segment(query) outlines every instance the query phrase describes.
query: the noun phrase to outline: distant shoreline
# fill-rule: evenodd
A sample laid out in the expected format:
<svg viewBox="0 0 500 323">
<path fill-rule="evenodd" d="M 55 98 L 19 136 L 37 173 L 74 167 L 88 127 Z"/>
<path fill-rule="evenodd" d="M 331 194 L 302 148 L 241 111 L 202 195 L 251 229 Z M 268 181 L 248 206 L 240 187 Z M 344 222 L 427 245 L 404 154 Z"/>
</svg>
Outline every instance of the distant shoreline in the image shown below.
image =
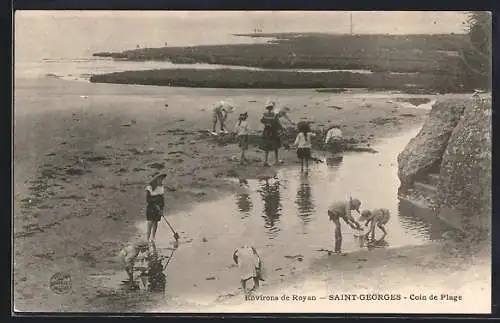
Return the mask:
<svg viewBox="0 0 500 323">
<path fill-rule="evenodd" d="M 208 45 L 181 47 L 144 48 L 119 52 L 108 52 L 94 53 L 93 57 L 108 57 L 121 61 L 167 61 L 177 64 L 194 64 L 201 63 L 219 65 L 252 67 L 268 69 L 268 71 L 236 71 L 228 69 L 213 71 L 202 71 L 186 68 L 176 70 L 134 71 L 96 75 L 91 78 L 91 82 L 108 83 L 195 87 L 230 88 L 332 88 L 339 87 L 404 90 L 410 88 L 417 88 L 439 92 L 455 93 L 467 91 L 463 84 L 462 60 L 459 53 L 467 44 L 467 34 L 417 35 L 360 35 L 305 33 L 271 33 L 269 34 L 235 34 L 235 36 L 275 38 L 275 40 L 265 43 L 221 45 Z M 353 72 L 336 72 L 311 75 L 306 72 L 294 72 L 276 71 L 280 69 L 315 69 L 348 70 Z M 374 72 L 370 75 L 362 75 L 354 70 L 368 70 Z"/>
</svg>

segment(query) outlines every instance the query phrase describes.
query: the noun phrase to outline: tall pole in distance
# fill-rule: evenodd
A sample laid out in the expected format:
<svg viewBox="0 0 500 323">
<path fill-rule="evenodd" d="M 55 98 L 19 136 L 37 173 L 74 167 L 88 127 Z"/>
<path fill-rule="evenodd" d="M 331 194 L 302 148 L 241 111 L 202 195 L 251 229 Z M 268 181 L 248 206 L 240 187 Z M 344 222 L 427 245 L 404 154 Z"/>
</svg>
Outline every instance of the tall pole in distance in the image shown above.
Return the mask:
<svg viewBox="0 0 500 323">
<path fill-rule="evenodd" d="M 350 17 L 350 34 L 353 35 L 353 17 L 352 12 L 349 13 Z"/>
</svg>

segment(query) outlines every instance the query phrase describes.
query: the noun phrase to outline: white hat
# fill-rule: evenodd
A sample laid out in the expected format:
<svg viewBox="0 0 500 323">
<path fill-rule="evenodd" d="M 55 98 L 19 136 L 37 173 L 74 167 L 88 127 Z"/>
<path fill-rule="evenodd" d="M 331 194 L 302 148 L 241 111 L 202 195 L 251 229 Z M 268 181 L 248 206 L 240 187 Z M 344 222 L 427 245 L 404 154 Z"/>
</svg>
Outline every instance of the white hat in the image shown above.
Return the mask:
<svg viewBox="0 0 500 323">
<path fill-rule="evenodd" d="M 227 110 L 228 112 L 232 112 L 236 109 L 234 105 L 226 101 L 222 101 L 224 100 L 218 102 L 218 105 L 221 106 Z"/>
<path fill-rule="evenodd" d="M 267 100 L 269 101 L 266 101 L 265 108 L 272 107 L 274 108 L 276 104 L 275 101 L 271 100 Z"/>
</svg>

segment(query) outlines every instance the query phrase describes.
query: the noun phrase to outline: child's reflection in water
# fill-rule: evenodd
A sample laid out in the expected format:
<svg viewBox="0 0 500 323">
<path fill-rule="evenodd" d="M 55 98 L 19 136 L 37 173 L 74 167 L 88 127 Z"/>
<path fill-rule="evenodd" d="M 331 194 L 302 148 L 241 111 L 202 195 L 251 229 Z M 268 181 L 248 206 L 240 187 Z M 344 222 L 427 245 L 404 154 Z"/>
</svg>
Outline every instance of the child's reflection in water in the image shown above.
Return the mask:
<svg viewBox="0 0 500 323">
<path fill-rule="evenodd" d="M 278 222 L 281 215 L 282 205 L 281 206 L 280 187 L 280 182 L 275 178 L 266 177 L 268 178 L 263 179 L 259 192 L 260 193 L 264 203 L 264 207 L 265 227 L 273 231 L 277 230 L 276 223 Z"/>
<path fill-rule="evenodd" d="M 248 181 L 245 179 L 241 179 L 239 181 L 240 183 L 240 187 L 236 195 L 236 203 L 239 211 L 246 214 L 248 216 L 250 213 L 252 209 L 253 205 L 250 197 L 248 185 Z"/>
<path fill-rule="evenodd" d="M 298 214 L 302 219 L 305 223 L 310 222 L 310 217 L 314 211 L 315 206 L 314 201 L 312 197 L 312 192 L 310 183 L 309 176 L 305 174 L 301 174 L 300 181 L 300 185 L 297 191 L 295 203 L 297 204 Z"/>
</svg>

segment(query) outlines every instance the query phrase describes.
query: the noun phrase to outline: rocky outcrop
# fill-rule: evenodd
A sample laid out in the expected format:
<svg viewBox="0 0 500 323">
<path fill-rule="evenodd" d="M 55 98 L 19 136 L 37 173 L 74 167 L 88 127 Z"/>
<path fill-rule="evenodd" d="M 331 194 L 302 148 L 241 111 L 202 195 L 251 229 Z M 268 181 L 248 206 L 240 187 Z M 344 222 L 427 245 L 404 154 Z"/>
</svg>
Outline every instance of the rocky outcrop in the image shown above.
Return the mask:
<svg viewBox="0 0 500 323">
<path fill-rule="evenodd" d="M 471 102 L 460 100 L 447 100 L 436 102 L 432 108 L 426 122 L 416 137 L 412 139 L 402 152 L 398 156 L 398 176 L 401 182 L 401 187 L 405 188 L 409 187 L 417 180 L 433 170 L 439 167 L 441 159 L 453 130 L 459 121 L 467 105 L 471 106 Z"/>
<path fill-rule="evenodd" d="M 451 225 L 465 232 L 475 232 L 487 230 L 491 227 L 491 148 L 491 100 L 475 100 L 471 99 L 462 101 L 448 100 L 441 102 L 434 106 L 428 119 L 419 134 L 412 140 L 398 157 L 399 167 L 398 173 L 402 186 L 400 190 L 400 196 L 414 201 L 414 196 L 424 195 L 431 198 L 432 205 L 427 204 L 436 210 L 436 214 Z"/>
<path fill-rule="evenodd" d="M 453 131 L 443 156 L 441 165 L 436 198 L 441 217 L 450 218 L 445 220 L 451 221 L 455 220 L 463 229 L 468 230 L 479 227 L 488 228 L 490 219 L 492 202 L 491 197 L 491 148 L 491 102 L 482 102 L 466 109 L 462 118 Z"/>
</svg>

